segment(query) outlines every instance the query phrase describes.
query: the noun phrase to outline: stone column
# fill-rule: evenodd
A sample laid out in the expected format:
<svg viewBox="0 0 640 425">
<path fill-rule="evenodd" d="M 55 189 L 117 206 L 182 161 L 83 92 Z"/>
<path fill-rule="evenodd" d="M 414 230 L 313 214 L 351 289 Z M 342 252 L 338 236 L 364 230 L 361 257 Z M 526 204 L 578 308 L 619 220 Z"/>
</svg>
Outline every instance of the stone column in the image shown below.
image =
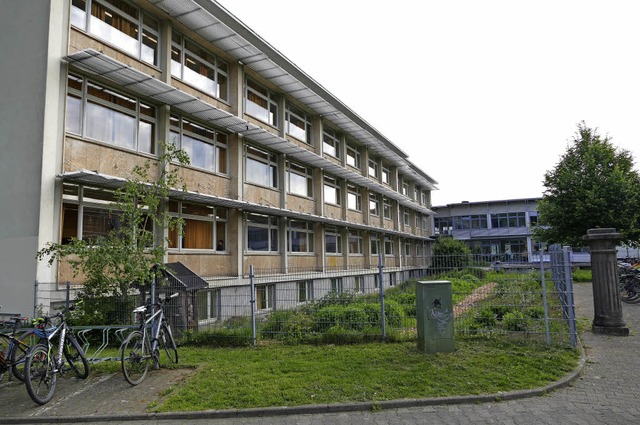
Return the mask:
<svg viewBox="0 0 640 425">
<path fill-rule="evenodd" d="M 590 245 L 591 255 L 592 276 L 594 309 L 594 319 L 592 325 L 592 332 L 603 334 L 625 336 L 629 335 L 629 330 L 623 320 L 622 308 L 619 291 L 619 280 L 617 271 L 616 250 L 617 242 L 621 239 L 621 235 L 612 228 L 602 228 L 600 229 L 589 229 L 587 234 L 582 238 Z"/>
</svg>

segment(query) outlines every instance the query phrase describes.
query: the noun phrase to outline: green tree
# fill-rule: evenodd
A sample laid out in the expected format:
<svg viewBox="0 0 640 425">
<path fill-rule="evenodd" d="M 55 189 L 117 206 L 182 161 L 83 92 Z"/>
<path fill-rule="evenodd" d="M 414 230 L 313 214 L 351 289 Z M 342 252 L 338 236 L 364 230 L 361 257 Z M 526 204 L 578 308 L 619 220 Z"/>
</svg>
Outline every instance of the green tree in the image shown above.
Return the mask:
<svg viewBox="0 0 640 425">
<path fill-rule="evenodd" d="M 115 191 L 116 202 L 113 214 L 117 216 L 117 226 L 105 235 L 87 239 L 73 239 L 67 244 L 49 242 L 37 254 L 38 261 L 46 260 L 51 265 L 63 259 L 69 263 L 75 277 L 81 276 L 86 279 L 79 297 L 91 304 L 90 300 L 106 296 L 112 296 L 118 298 L 126 297 L 133 283 L 149 282 L 153 277 L 152 265 L 158 266 L 158 270 L 162 270 L 166 248 L 165 240 L 154 235 L 154 231 L 164 236 L 164 229 L 175 229 L 180 221 L 168 214 L 166 203 L 171 189 L 180 188 L 184 189 L 177 165 L 185 165 L 190 162 L 187 154 L 173 145 L 160 144 L 164 153 L 158 157 L 158 161 L 147 161 L 141 166 L 135 166 L 125 184 Z"/>
<path fill-rule="evenodd" d="M 433 267 L 438 268 L 462 268 L 466 267 L 470 264 L 471 256 L 471 251 L 465 242 L 451 238 L 453 237 L 439 237 L 433 247 Z"/>
<path fill-rule="evenodd" d="M 608 136 L 603 138 L 597 133 L 597 129 L 591 129 L 583 121 L 578 126 L 578 130 L 567 150 L 554 169 L 545 173 L 543 183 L 546 189 L 543 198 L 538 206 L 540 227 L 534 228 L 534 235 L 538 240 L 553 243 L 561 243 L 576 246 L 583 245 L 582 237 L 592 228 L 614 228 L 623 235 L 624 241 L 631 244 L 637 243 L 639 237 L 640 199 L 640 176 L 634 168 L 634 159 L 629 151 L 615 147 Z"/>
</svg>

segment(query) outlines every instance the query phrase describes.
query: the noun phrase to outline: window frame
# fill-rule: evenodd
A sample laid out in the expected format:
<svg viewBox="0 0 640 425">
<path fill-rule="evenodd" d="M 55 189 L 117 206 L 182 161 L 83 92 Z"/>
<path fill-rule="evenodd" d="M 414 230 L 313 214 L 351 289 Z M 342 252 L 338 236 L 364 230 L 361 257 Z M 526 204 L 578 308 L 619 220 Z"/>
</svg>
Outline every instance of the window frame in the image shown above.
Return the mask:
<svg viewBox="0 0 640 425">
<path fill-rule="evenodd" d="M 325 253 L 327 254 L 342 255 L 342 234 L 339 228 L 335 226 L 331 226 L 327 225 L 325 228 L 324 236 L 325 240 Z M 335 243 L 336 251 L 331 251 L 327 248 L 334 243 L 328 243 L 328 238 L 335 238 Z"/>
<path fill-rule="evenodd" d="M 253 184 L 267 187 L 275 189 L 279 188 L 278 156 L 275 153 L 247 144 L 244 150 L 245 156 L 244 179 L 245 183 Z M 255 169 L 250 166 L 250 160 L 252 164 L 261 166 L 250 173 L 248 172 Z M 258 171 L 261 171 L 262 176 L 254 175 Z"/>
<path fill-rule="evenodd" d="M 261 214 L 251 213 L 247 213 L 245 220 L 245 251 L 251 253 L 279 253 L 279 240 L 278 236 L 279 228 L 279 221 L 277 217 Z M 250 239 L 251 228 L 262 229 L 266 232 L 267 237 L 266 242 L 266 249 L 255 249 L 251 247 L 252 243 Z"/>
<path fill-rule="evenodd" d="M 346 164 L 356 169 L 360 170 L 361 164 L 361 155 L 358 148 L 347 142 L 346 149 Z"/>
<path fill-rule="evenodd" d="M 297 282 L 298 304 L 304 304 L 314 300 L 314 289 L 313 280 L 306 280 Z"/>
<path fill-rule="evenodd" d="M 244 86 L 244 113 L 269 125 L 274 127 L 278 127 L 278 111 L 279 107 L 277 94 L 258 82 L 252 78 L 246 75 Z M 264 102 L 263 106 L 251 98 Z"/>
<path fill-rule="evenodd" d="M 380 172 L 379 165 L 377 161 L 373 159 L 369 159 L 368 164 L 368 176 L 371 177 L 375 179 L 379 179 L 380 177 Z"/>
<path fill-rule="evenodd" d="M 228 168 L 229 143 L 227 134 L 192 120 L 182 115 L 172 114 L 170 118 L 170 142 L 179 147 L 189 155 L 190 161 L 190 166 L 213 173 L 228 176 Z M 198 165 L 200 158 L 194 161 L 195 154 L 191 154 L 190 151 L 196 152 L 195 145 L 189 148 L 185 147 L 185 140 L 188 139 L 193 143 L 199 143 L 210 147 L 212 156 L 210 167 Z M 194 130 L 198 127 L 202 129 L 201 132 L 190 130 L 185 127 L 191 126 Z M 211 137 L 201 133 L 211 133 Z M 224 153 L 223 157 L 220 153 Z"/>
<path fill-rule="evenodd" d="M 285 108 L 285 130 L 288 135 L 309 145 L 312 145 L 312 122 L 309 116 L 306 112 L 287 102 Z M 296 132 L 291 130 L 292 124 L 300 132 L 304 132 L 305 135 L 303 139 Z M 295 118 L 299 122 L 303 124 L 302 127 L 292 122 L 291 117 Z"/>
<path fill-rule="evenodd" d="M 286 165 L 287 177 L 287 193 L 305 197 L 309 198 L 313 198 L 313 170 L 305 165 L 302 165 L 292 161 L 287 161 Z M 306 193 L 301 193 L 301 192 L 292 190 L 293 185 L 291 184 L 292 178 L 292 174 L 305 179 L 306 185 Z M 295 185 L 296 188 L 299 185 Z"/>
<path fill-rule="evenodd" d="M 85 77 L 72 73 L 68 73 L 67 80 L 65 132 L 76 135 L 84 139 L 98 142 L 146 155 L 156 155 L 157 133 L 158 127 L 157 108 L 153 105 L 141 101 L 137 97 L 128 95 Z M 131 127 L 131 140 L 124 140 L 120 134 L 113 134 L 122 130 L 122 116 L 134 121 Z M 70 99 L 76 99 L 76 110 L 75 123 L 69 122 L 71 114 Z M 107 110 L 110 118 L 106 124 L 104 115 L 95 116 L 97 111 Z M 96 136 L 97 132 L 107 132 L 111 134 L 111 138 L 101 138 Z M 143 135 L 147 133 L 144 125 L 148 125 L 150 129 L 148 140 L 143 141 Z M 148 146 L 148 150 L 141 147 L 141 142 Z M 91 130 L 95 125 L 97 129 Z M 142 111 L 148 110 L 149 114 Z"/>
<path fill-rule="evenodd" d="M 341 159 L 341 142 L 338 135 L 335 131 L 326 128 L 323 132 L 323 154 L 328 155 L 337 159 Z"/>
<path fill-rule="evenodd" d="M 343 203 L 342 196 L 342 186 L 340 181 L 338 178 L 331 176 L 325 174 L 323 182 L 324 198 L 324 203 L 341 207 Z M 327 201 L 327 192 L 333 192 L 335 197 L 335 203 Z"/>
<path fill-rule="evenodd" d="M 363 240 L 362 233 L 357 230 L 350 230 L 348 235 L 349 241 L 348 245 L 349 247 L 349 254 L 359 254 L 359 255 L 363 254 Z"/>
<path fill-rule="evenodd" d="M 219 207 L 178 200 L 169 200 L 168 211 L 169 216 L 179 220 L 177 229 L 169 231 L 169 241 L 177 245 L 168 247 L 168 252 L 192 252 L 196 251 L 219 252 L 227 252 L 229 214 L 229 210 L 224 207 Z M 196 247 L 185 247 L 186 242 L 185 237 L 189 223 L 211 223 L 211 241 L 210 248 Z M 193 207 L 195 212 L 198 209 L 211 211 L 208 215 L 198 214 L 190 214 L 186 208 Z M 219 250 L 219 241 L 222 241 L 223 248 Z"/>
<path fill-rule="evenodd" d="M 173 30 L 171 44 L 171 56 L 170 60 L 171 70 L 171 76 L 179 79 L 187 84 L 224 102 L 229 103 L 230 91 L 229 64 L 213 53 L 191 39 L 178 32 Z M 200 71 L 197 71 L 188 66 L 188 63 L 199 64 Z M 212 72 L 213 78 L 208 75 L 202 73 L 202 67 Z M 213 88 L 209 87 L 213 83 Z M 195 51 L 196 47 L 199 51 Z"/>
<path fill-rule="evenodd" d="M 300 220 L 291 219 L 287 223 L 287 231 L 286 235 L 287 239 L 287 252 L 293 254 L 311 254 L 315 252 L 314 245 L 315 245 L 314 234 L 314 223 Z M 299 240 L 304 240 L 304 244 L 294 244 L 294 234 L 299 234 Z M 298 249 L 294 249 L 297 245 Z"/>
<path fill-rule="evenodd" d="M 154 66 L 159 66 L 160 27 L 158 20 L 151 16 L 135 5 L 129 2 L 122 2 L 128 7 L 137 11 L 137 17 L 110 2 L 101 0 L 85 0 L 83 10 L 75 4 L 80 2 L 72 1 L 70 7 L 70 24 L 75 27 L 92 35 L 121 51 Z M 119 25 L 114 25 L 93 14 L 94 10 L 93 3 L 97 4 L 105 10 L 105 14 L 114 22 L 123 21 L 135 26 L 135 31 L 131 31 L 137 34 L 135 38 L 118 28 Z M 149 55 L 145 53 L 145 46 L 153 52 L 152 60 L 148 59 Z M 106 26 L 103 31 L 96 30 L 96 24 L 102 24 Z M 155 41 L 155 47 L 150 47 L 144 40 Z M 135 46 L 129 47 L 128 39 L 135 41 Z"/>
<path fill-rule="evenodd" d="M 362 212 L 362 191 L 358 186 L 347 183 L 347 208 L 353 211 Z"/>
</svg>

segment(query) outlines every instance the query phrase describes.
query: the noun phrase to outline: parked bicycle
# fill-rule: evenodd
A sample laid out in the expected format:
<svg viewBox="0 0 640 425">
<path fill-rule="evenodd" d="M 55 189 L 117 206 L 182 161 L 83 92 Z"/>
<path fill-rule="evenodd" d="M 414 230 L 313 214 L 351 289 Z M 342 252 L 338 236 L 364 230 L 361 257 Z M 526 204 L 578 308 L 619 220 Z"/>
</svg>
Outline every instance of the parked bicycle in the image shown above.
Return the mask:
<svg viewBox="0 0 640 425">
<path fill-rule="evenodd" d="M 58 374 L 63 375 L 71 369 L 80 380 L 86 378 L 89 373 L 89 364 L 84 352 L 66 321 L 65 314 L 75 308 L 72 306 L 53 316 L 39 318 L 33 321 L 36 326 L 36 334 L 45 341 L 32 347 L 27 352 L 25 367 L 25 382 L 28 393 L 34 402 L 42 405 L 50 401 L 56 388 Z M 57 345 L 52 342 L 58 337 Z M 57 324 L 52 323 L 59 319 Z"/>
<path fill-rule="evenodd" d="M 619 263 L 618 269 L 621 300 L 627 303 L 640 303 L 640 269 L 635 268 L 627 263 Z"/>
<path fill-rule="evenodd" d="M 24 369 L 27 353 L 31 345 L 33 345 L 35 338 L 34 330 L 30 329 L 18 335 L 21 325 L 27 319 L 19 315 L 15 315 L 3 323 L 3 325 L 9 325 L 12 329 L 10 333 L 0 333 L 0 381 L 2 381 L 6 373 L 9 373 L 9 379 L 13 376 L 19 380 L 24 382 Z"/>
<path fill-rule="evenodd" d="M 138 385 L 145 379 L 149 366 L 149 361 L 152 361 L 155 368 L 159 368 L 161 364 L 160 356 L 161 350 L 165 353 L 170 363 L 178 364 L 178 354 L 177 347 L 163 309 L 168 300 L 178 296 L 177 292 L 170 296 L 160 300 L 151 305 L 138 307 L 134 309 L 139 328 L 131 333 L 120 346 L 122 371 L 126 380 L 132 385 Z M 156 308 L 154 313 L 150 307 Z"/>
</svg>

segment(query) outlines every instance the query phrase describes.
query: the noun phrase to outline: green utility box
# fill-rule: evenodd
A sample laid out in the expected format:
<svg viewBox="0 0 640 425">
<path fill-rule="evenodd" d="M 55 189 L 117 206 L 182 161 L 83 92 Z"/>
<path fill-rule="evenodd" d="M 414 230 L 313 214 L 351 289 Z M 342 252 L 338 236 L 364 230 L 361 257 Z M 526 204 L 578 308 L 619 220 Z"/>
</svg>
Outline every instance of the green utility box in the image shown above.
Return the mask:
<svg viewBox="0 0 640 425">
<path fill-rule="evenodd" d="M 416 288 L 417 324 L 418 340 L 418 350 L 425 353 L 448 352 L 452 352 L 455 350 L 454 327 L 451 282 L 447 281 L 418 281 Z"/>
</svg>

